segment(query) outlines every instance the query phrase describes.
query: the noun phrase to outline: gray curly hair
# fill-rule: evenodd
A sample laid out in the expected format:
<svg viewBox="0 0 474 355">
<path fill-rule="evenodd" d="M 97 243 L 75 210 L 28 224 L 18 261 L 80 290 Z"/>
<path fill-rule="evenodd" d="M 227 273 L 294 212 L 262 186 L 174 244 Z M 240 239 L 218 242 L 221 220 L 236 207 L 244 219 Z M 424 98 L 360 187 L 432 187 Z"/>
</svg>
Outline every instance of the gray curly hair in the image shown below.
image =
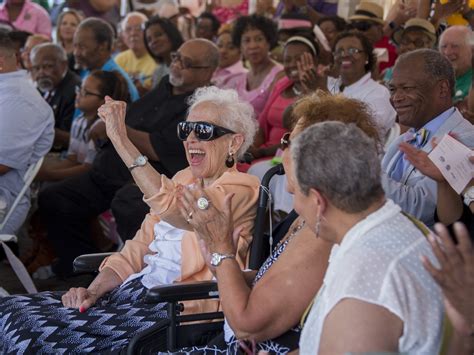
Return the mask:
<svg viewBox="0 0 474 355">
<path fill-rule="evenodd" d="M 218 112 L 218 116 L 222 126 L 231 130 L 244 136 L 244 141 L 238 152 L 236 153 L 237 157 L 241 157 L 247 150 L 253 142 L 258 127 L 253 108 L 250 104 L 240 99 L 237 92 L 232 89 L 220 89 L 214 86 L 198 88 L 188 100 L 190 106 L 188 112 L 192 110 L 197 106 L 203 103 L 211 103 L 217 106 Z"/>
</svg>

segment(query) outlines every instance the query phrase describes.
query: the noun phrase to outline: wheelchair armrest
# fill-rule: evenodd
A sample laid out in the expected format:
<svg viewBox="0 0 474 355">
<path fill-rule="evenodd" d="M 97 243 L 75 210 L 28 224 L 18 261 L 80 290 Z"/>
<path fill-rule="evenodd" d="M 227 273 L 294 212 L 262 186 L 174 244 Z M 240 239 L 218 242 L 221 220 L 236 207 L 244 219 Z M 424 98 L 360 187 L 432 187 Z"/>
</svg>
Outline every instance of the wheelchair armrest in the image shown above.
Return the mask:
<svg viewBox="0 0 474 355">
<path fill-rule="evenodd" d="M 158 286 L 148 290 L 145 300 L 148 303 L 171 302 L 177 302 L 189 300 L 194 300 L 216 298 L 220 297 L 216 281 L 194 281 L 196 282 L 177 283 L 177 284 L 162 286 Z"/>
<path fill-rule="evenodd" d="M 98 271 L 99 267 L 104 259 L 109 256 L 115 254 L 114 253 L 107 253 L 101 253 L 87 254 L 81 255 L 76 258 L 73 263 L 74 273 L 93 273 Z"/>
</svg>

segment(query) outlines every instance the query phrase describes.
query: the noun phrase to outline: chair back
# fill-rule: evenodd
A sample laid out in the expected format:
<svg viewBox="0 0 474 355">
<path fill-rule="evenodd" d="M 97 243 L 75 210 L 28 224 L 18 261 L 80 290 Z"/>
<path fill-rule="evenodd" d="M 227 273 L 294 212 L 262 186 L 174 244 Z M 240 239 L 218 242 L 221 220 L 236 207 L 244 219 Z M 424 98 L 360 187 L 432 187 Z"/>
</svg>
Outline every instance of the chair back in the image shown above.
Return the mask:
<svg viewBox="0 0 474 355">
<path fill-rule="evenodd" d="M 283 175 L 285 172 L 282 164 L 278 164 L 267 171 L 263 177 L 260 185 L 257 209 L 252 242 L 250 249 L 249 268 L 254 270 L 258 270 L 268 255 L 268 251 L 270 250 L 270 244 L 269 239 L 265 237 L 266 218 L 268 209 L 271 209 L 271 203 L 272 199 L 269 187 L 270 181 L 274 175 Z M 270 231 L 272 228 L 271 223 L 270 225 Z"/>
<path fill-rule="evenodd" d="M 0 231 L 2 230 L 8 221 L 11 217 L 14 211 L 27 191 L 33 181 L 41 166 L 45 157 L 41 157 L 37 162 L 30 165 L 24 175 L 23 180 L 24 184 L 22 188 L 15 199 L 14 203 L 12 205 L 9 209 L 4 219 L 0 224 Z"/>
</svg>

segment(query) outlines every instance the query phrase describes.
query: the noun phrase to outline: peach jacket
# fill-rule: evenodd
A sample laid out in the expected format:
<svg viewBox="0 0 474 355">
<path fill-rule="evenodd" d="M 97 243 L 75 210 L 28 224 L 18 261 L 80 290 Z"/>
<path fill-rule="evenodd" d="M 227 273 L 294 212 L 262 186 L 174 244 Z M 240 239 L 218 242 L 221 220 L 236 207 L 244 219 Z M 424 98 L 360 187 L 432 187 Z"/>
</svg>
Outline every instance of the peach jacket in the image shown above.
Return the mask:
<svg viewBox="0 0 474 355">
<path fill-rule="evenodd" d="M 144 261 L 144 256 L 153 252 L 149 248 L 150 243 L 154 240 L 154 226 L 162 220 L 178 228 L 186 230 L 181 241 L 181 276 L 174 281 L 191 281 L 210 280 L 213 276 L 207 267 L 201 254 L 197 238 L 194 232 L 189 230 L 189 225 L 182 216 L 177 206 L 177 193 L 179 185 L 192 185 L 195 181 L 189 168 L 179 171 L 171 180 L 162 174 L 161 181 L 161 189 L 156 195 L 143 199 L 152 208 L 145 218 L 140 229 L 132 240 L 127 240 L 122 250 L 104 260 L 99 270 L 108 267 L 115 271 L 124 282 L 132 274 L 140 272 L 145 266 Z M 239 240 L 237 252 L 237 260 L 241 267 L 245 266 L 256 213 L 256 204 L 258 196 L 259 180 L 254 176 L 239 172 L 234 168 L 227 171 L 210 186 L 205 189 L 206 195 L 217 208 L 222 210 L 225 194 L 235 193 L 232 202 L 232 212 L 235 226 L 243 225 L 244 227 Z M 192 311 L 202 311 L 205 309 L 196 309 Z"/>
</svg>

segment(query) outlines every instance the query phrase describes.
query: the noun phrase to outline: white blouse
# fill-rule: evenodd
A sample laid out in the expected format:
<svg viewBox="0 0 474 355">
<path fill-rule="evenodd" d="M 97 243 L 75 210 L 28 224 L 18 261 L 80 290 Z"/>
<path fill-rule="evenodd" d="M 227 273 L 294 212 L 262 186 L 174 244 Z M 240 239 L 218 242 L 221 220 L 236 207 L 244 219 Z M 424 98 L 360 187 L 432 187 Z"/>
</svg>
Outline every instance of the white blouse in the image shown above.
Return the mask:
<svg viewBox="0 0 474 355">
<path fill-rule="evenodd" d="M 333 94 L 342 93 L 344 96 L 362 101 L 369 107 L 372 113 L 379 130 L 381 141 L 384 142 L 388 132 L 396 122 L 396 112 L 390 102 L 390 93 L 386 87 L 378 83 L 371 78 L 371 73 L 367 73 L 360 79 L 351 85 L 345 87 L 343 91 L 340 91 L 341 79 L 328 78 L 328 90 Z"/>
<path fill-rule="evenodd" d="M 438 264 L 424 235 L 409 219 L 402 214 L 399 206 L 389 199 L 385 205 L 349 230 L 339 246 L 333 247 L 328 268 L 321 288 L 316 297 L 303 329 L 300 340 L 300 354 L 314 354 L 318 351 L 325 318 L 337 303 L 346 298 L 352 298 L 384 307 L 401 319 L 403 323 L 403 334 L 398 343 L 399 352 L 411 354 L 438 354 L 442 336 L 443 304 L 441 290 L 421 264 L 420 256 L 425 255 L 436 265 Z"/>
</svg>

